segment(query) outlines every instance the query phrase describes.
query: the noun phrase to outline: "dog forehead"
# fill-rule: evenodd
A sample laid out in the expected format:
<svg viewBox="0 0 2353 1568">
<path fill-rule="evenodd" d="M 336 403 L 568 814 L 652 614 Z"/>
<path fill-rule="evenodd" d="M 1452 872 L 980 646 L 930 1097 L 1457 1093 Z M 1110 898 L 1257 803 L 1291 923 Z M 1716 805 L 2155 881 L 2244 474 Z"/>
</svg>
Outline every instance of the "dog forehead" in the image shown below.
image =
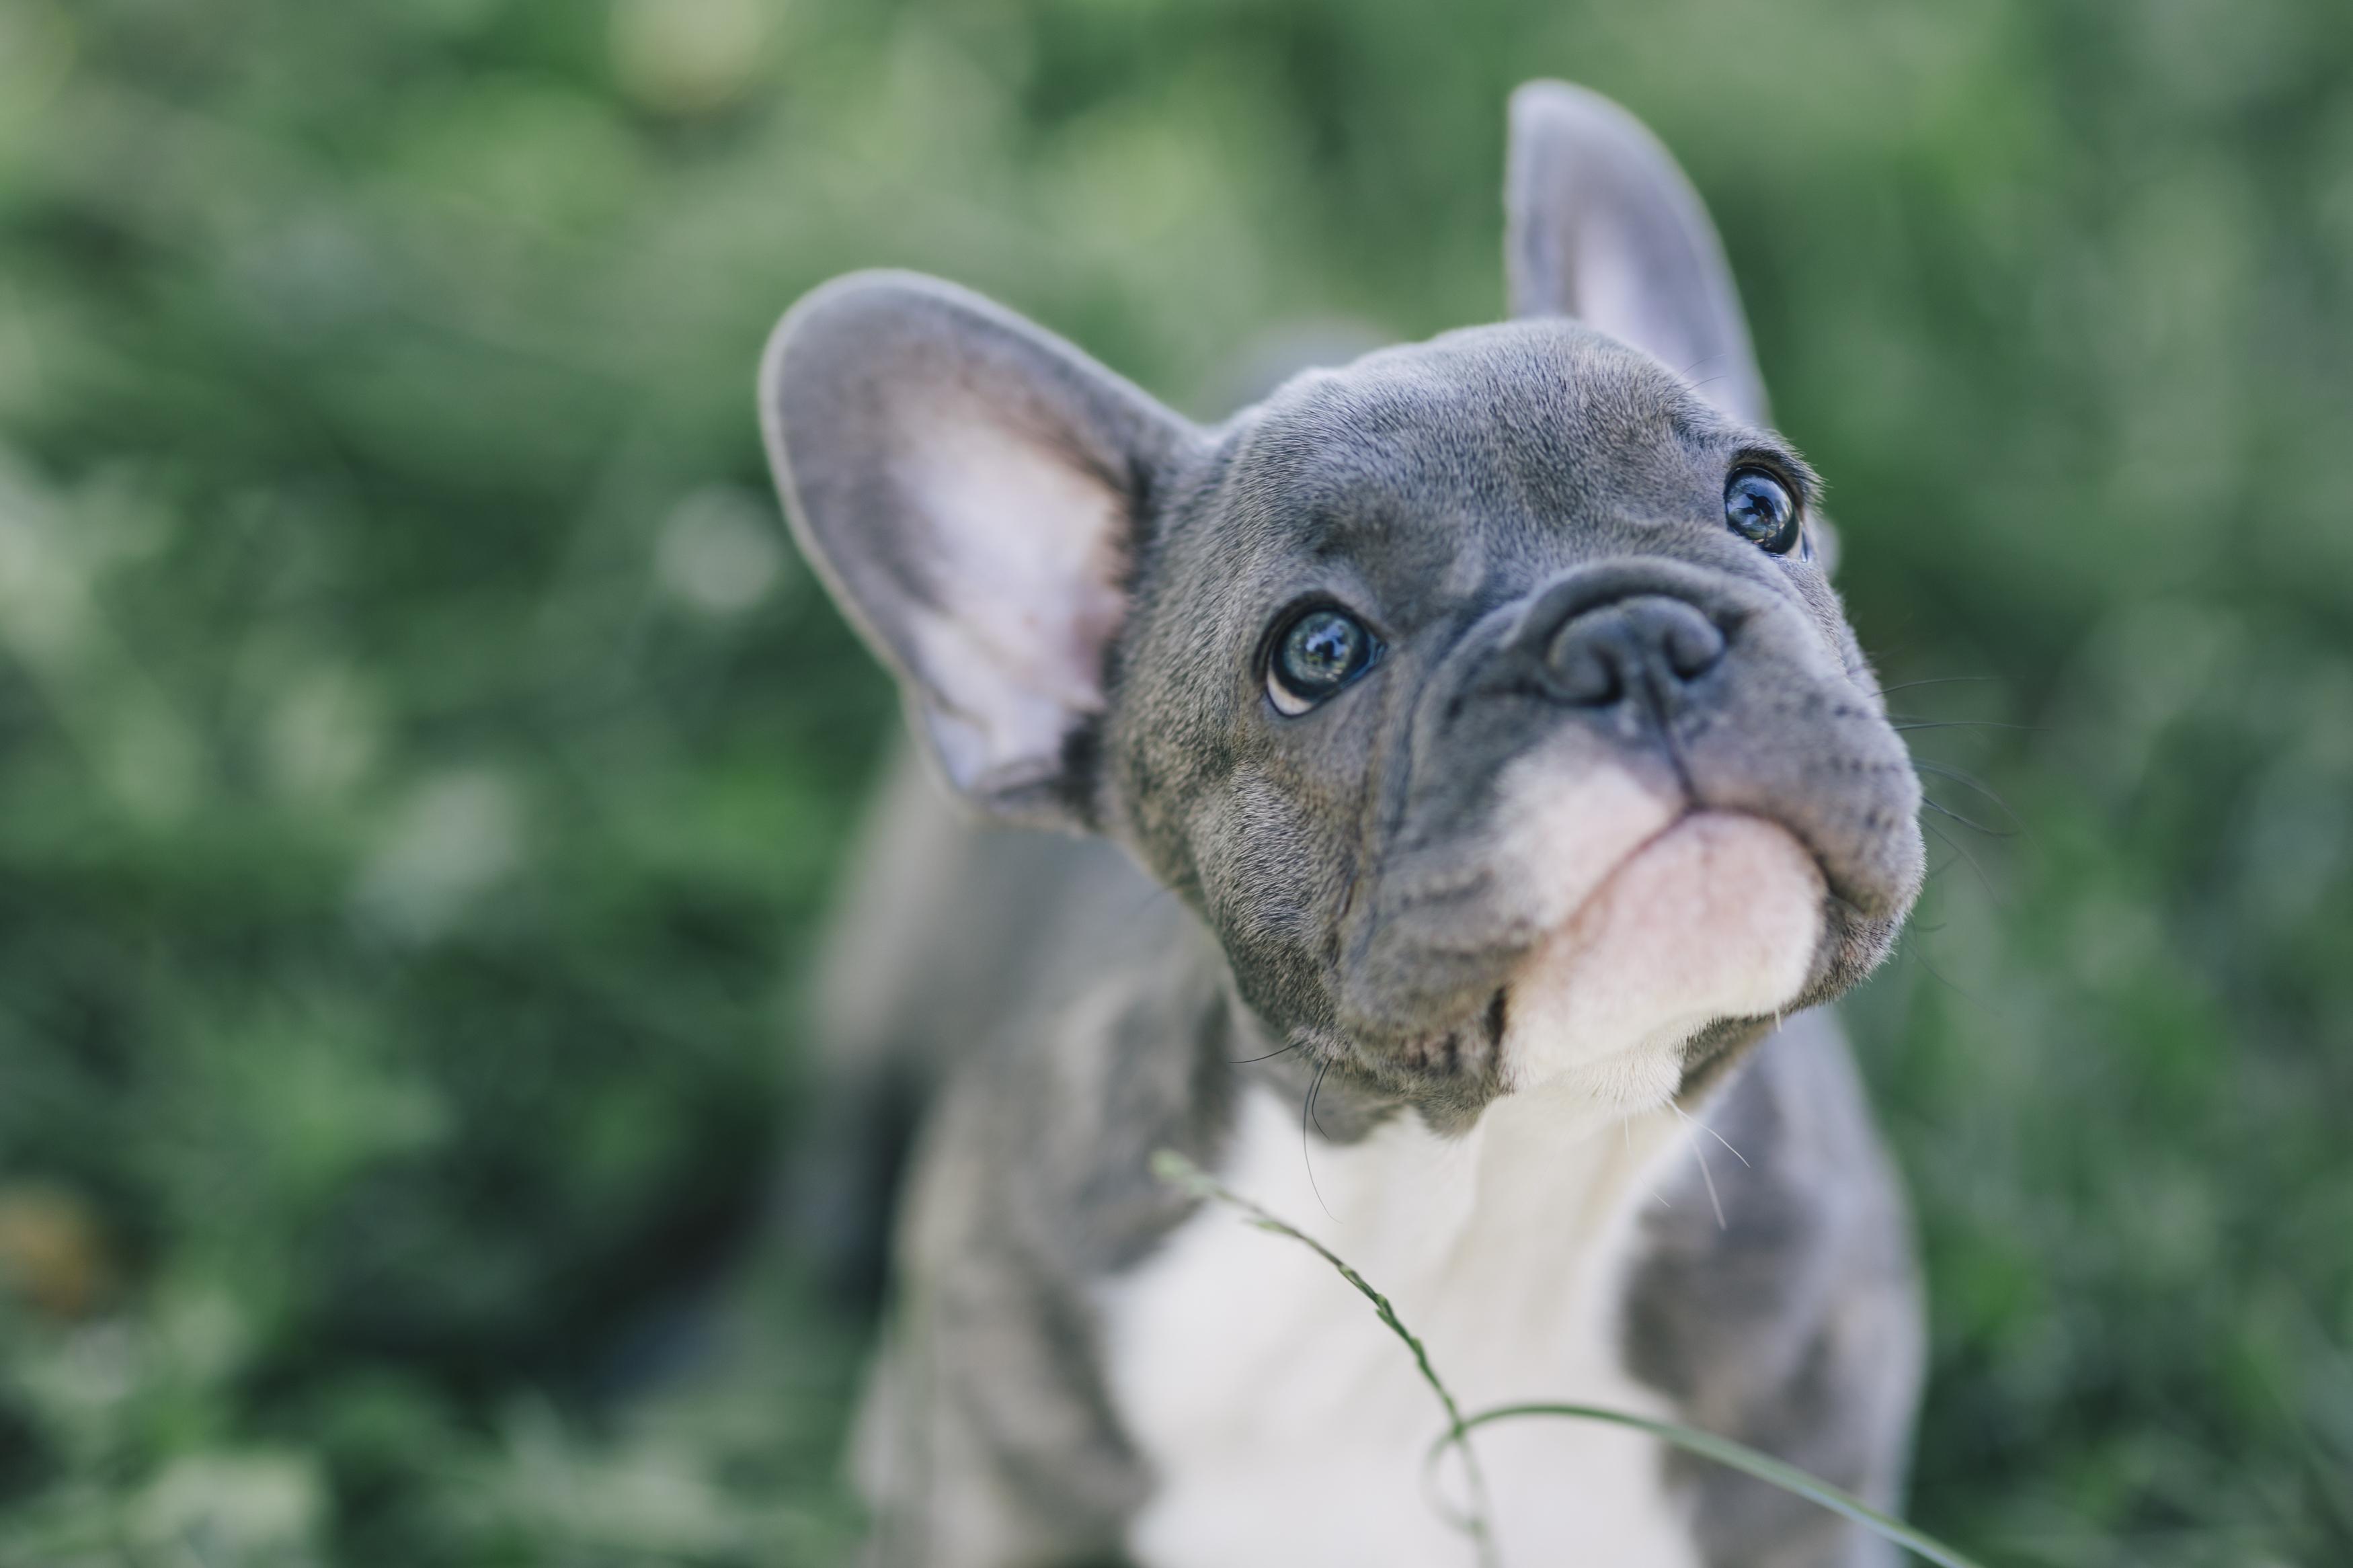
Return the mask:
<svg viewBox="0 0 2353 1568">
<path fill-rule="evenodd" d="M 1685 484 L 1699 456 L 1736 439 L 1738 429 L 1657 361 L 1570 320 L 1548 319 L 1465 329 L 1424 342 L 1381 350 L 1341 368 L 1303 373 L 1235 422 L 1227 478 L 1228 511 L 1244 525 L 1278 531 L 1293 550 L 1345 552 L 1366 539 L 1433 530 L 1460 544 L 1465 529 L 1533 519 L 1556 531 L 1607 506 L 1647 506 Z"/>
<path fill-rule="evenodd" d="M 1664 521 L 1706 504 L 1705 467 L 1756 434 L 1725 416 L 1656 360 L 1571 320 L 1553 317 L 1461 330 L 1419 343 L 1380 350 L 1344 367 L 1303 373 L 1226 426 L 1211 501 L 1176 551 L 1198 615 L 1204 593 L 1232 612 L 1265 611 L 1265 600 L 1320 586 L 1346 597 L 1351 582 L 1394 607 L 1430 607 L 1489 594 L 1503 581 L 1559 569 L 1587 552 L 1626 549 L 1627 520 Z"/>
</svg>

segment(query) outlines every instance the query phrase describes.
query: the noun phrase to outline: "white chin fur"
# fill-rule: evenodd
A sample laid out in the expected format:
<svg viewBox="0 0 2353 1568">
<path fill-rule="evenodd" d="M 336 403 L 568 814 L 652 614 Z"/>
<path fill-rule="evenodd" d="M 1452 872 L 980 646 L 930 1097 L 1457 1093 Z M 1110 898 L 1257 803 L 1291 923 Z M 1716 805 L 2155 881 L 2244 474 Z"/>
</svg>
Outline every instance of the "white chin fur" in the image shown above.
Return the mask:
<svg viewBox="0 0 2353 1568">
<path fill-rule="evenodd" d="M 1503 1058 L 1514 1089 L 1558 1091 L 1611 1115 L 1623 1116 L 1664 1103 L 1680 1085 L 1683 1044 L 1715 1020 L 1775 1014 L 1797 998 L 1809 975 L 1821 931 L 1825 884 L 1814 858 L 1789 832 L 1758 816 L 1704 811 L 1683 818 L 1631 854 L 1536 951 L 1509 985 Z"/>
</svg>

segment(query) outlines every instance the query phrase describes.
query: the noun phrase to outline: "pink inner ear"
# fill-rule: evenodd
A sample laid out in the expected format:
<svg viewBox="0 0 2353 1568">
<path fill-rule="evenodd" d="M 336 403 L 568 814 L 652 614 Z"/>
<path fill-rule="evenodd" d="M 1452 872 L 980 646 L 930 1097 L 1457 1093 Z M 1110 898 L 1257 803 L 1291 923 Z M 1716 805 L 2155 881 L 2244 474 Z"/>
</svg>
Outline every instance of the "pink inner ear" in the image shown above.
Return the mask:
<svg viewBox="0 0 2353 1568">
<path fill-rule="evenodd" d="M 1104 648 L 1124 614 L 1122 502 L 1099 479 L 987 413 L 944 399 L 911 420 L 894 477 L 925 525 L 921 568 L 935 605 L 911 616 L 909 657 L 938 703 L 934 726 L 949 774 L 963 788 L 1025 780 L 1050 770 L 1073 723 L 1102 708 Z"/>
<path fill-rule="evenodd" d="M 1715 363 L 1725 356 L 1698 343 L 1690 330 L 1663 307 L 1635 244 L 1620 226 L 1598 217 L 1579 244 L 1577 261 L 1577 318 L 1652 355 L 1674 371 L 1707 387 L 1720 367 Z"/>
</svg>

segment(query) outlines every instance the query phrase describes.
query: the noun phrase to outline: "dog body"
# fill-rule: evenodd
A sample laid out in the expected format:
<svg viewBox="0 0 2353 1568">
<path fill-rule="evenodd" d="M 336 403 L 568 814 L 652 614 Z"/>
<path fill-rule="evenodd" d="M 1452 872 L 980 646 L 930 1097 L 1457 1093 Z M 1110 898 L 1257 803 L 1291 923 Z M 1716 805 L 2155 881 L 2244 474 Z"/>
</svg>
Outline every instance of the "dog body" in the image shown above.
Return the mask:
<svg viewBox="0 0 2353 1568">
<path fill-rule="evenodd" d="M 781 489 L 804 548 L 904 687 L 933 768 L 989 816 L 1092 831 L 1093 840 L 960 824 L 903 764 L 879 812 L 827 970 L 823 1038 L 847 1103 L 934 1079 L 896 1243 L 900 1300 L 859 1437 L 880 1563 L 1421 1564 L 1472 1557 L 1421 1484 L 1441 1414 L 1405 1350 L 1321 1259 L 1155 1182 L 1151 1153 L 1172 1148 L 1328 1243 L 1390 1297 L 1467 1408 L 1535 1400 L 1593 1403 L 1682 1419 L 1763 1447 L 1884 1503 L 1897 1490 L 1918 1367 L 1918 1313 L 1902 1211 L 1841 1043 L 1816 1012 L 1883 957 L 1918 887 L 1917 785 L 1826 579 L 1811 474 L 1763 424 L 1763 397 L 1713 231 L 1663 152 L 1614 106 L 1546 84 L 1515 98 L 1509 201 L 1514 320 L 1303 376 L 1217 429 L 1196 429 L 1056 340 L 958 289 L 894 274 L 830 284 L 786 318 L 763 372 L 764 413 Z M 1612 1427 L 1531 1420 L 1476 1436 L 1503 1562 L 1768 1566 L 1864 1563 L 1872 1549 L 1831 1516 Z"/>
</svg>

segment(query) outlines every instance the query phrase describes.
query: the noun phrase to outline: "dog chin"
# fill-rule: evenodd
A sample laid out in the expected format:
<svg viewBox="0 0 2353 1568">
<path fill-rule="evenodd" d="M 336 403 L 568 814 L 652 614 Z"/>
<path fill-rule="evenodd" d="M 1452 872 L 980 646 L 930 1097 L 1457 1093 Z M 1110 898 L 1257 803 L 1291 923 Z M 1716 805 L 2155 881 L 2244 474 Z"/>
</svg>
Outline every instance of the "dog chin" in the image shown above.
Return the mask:
<svg viewBox="0 0 2353 1568">
<path fill-rule="evenodd" d="M 1825 879 L 1813 856 L 1788 830 L 1757 816 L 1705 811 L 1681 816 L 1625 857 L 1529 956 L 1507 986 L 1502 1060 L 1514 1090 L 1562 1096 L 1614 1119 L 1654 1108 L 1668 1101 L 1681 1086 L 1683 1045 L 1717 1020 L 1773 1015 L 1799 997 L 1810 974 L 1824 927 Z"/>
</svg>

